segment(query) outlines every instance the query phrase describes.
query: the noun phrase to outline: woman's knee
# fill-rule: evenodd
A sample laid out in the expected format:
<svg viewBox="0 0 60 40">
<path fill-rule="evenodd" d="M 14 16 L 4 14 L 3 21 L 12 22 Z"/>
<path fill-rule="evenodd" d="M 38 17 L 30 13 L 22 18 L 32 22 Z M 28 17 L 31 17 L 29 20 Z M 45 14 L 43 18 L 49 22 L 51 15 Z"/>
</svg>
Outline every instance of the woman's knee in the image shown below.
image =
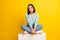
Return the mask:
<svg viewBox="0 0 60 40">
<path fill-rule="evenodd" d="M 31 29 L 28 27 L 24 25 L 22 25 L 22 28 L 23 30 L 29 32 L 27 33 L 31 33 Z"/>
<path fill-rule="evenodd" d="M 43 26 L 42 24 L 41 24 L 38 25 L 42 30 Z"/>
<path fill-rule="evenodd" d="M 25 27 L 25 25 L 21 25 L 23 26 L 20 28 L 24 29 Z"/>
</svg>

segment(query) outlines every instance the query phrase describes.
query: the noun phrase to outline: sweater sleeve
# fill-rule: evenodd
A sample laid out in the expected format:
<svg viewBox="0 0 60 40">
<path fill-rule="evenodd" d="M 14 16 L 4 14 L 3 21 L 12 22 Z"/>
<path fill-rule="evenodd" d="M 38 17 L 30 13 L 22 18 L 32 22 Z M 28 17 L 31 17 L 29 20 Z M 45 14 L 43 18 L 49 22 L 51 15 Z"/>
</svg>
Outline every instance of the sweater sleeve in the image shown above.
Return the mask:
<svg viewBox="0 0 60 40">
<path fill-rule="evenodd" d="M 39 15 L 38 17 L 38 13 L 36 16 L 35 23 L 35 28 L 37 26 Z"/>
<path fill-rule="evenodd" d="M 30 28 L 32 26 L 31 21 L 29 17 L 30 16 L 26 14 L 26 19 L 29 24 Z"/>
</svg>

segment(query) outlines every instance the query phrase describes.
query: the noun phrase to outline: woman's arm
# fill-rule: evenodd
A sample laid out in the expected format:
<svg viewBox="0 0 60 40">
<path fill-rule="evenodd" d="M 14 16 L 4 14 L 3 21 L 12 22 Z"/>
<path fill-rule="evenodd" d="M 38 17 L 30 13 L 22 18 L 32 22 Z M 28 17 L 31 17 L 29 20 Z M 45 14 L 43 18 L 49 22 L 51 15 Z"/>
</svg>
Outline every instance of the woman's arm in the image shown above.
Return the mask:
<svg viewBox="0 0 60 40">
<path fill-rule="evenodd" d="M 29 24 L 30 28 L 33 30 L 31 23 L 31 21 L 28 15 L 26 13 L 26 19 Z"/>
<path fill-rule="evenodd" d="M 34 28 L 34 32 L 36 29 L 36 28 L 38 21 L 38 13 L 36 16 Z"/>
</svg>

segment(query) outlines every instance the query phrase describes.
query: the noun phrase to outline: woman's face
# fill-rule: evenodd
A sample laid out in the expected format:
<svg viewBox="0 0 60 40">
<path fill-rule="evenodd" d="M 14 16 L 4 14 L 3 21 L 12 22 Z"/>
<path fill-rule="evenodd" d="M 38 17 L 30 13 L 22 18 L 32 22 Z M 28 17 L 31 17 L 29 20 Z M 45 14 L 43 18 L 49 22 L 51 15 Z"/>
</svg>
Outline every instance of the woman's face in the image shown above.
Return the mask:
<svg viewBox="0 0 60 40">
<path fill-rule="evenodd" d="M 30 4 L 29 9 L 30 13 L 33 13 L 33 8 Z"/>
</svg>

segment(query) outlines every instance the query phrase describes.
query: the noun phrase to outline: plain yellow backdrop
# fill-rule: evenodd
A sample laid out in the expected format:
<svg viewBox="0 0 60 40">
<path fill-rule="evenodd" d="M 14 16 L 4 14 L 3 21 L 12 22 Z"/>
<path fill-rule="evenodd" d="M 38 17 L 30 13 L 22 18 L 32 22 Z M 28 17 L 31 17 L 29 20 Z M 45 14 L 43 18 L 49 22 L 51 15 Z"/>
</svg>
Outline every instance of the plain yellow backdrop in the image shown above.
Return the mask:
<svg viewBox="0 0 60 40">
<path fill-rule="evenodd" d="M 21 29 L 21 25 L 24 24 L 26 25 L 26 20 L 25 15 L 27 12 L 27 8 L 28 4 L 32 3 L 35 7 L 36 11 L 37 14 L 38 12 L 39 16 L 39 22 L 38 23 L 43 25 L 43 30 L 46 34 L 46 39 L 49 40 L 60 40 L 60 2 L 59 4 L 60 1 L 58 0 L 0 0 L 1 5 L 0 8 L 1 9 L 0 12 L 0 25 L 1 23 L 0 28 L 0 40 L 17 40 L 18 38 L 18 33 L 22 33 L 24 31 Z"/>
</svg>

